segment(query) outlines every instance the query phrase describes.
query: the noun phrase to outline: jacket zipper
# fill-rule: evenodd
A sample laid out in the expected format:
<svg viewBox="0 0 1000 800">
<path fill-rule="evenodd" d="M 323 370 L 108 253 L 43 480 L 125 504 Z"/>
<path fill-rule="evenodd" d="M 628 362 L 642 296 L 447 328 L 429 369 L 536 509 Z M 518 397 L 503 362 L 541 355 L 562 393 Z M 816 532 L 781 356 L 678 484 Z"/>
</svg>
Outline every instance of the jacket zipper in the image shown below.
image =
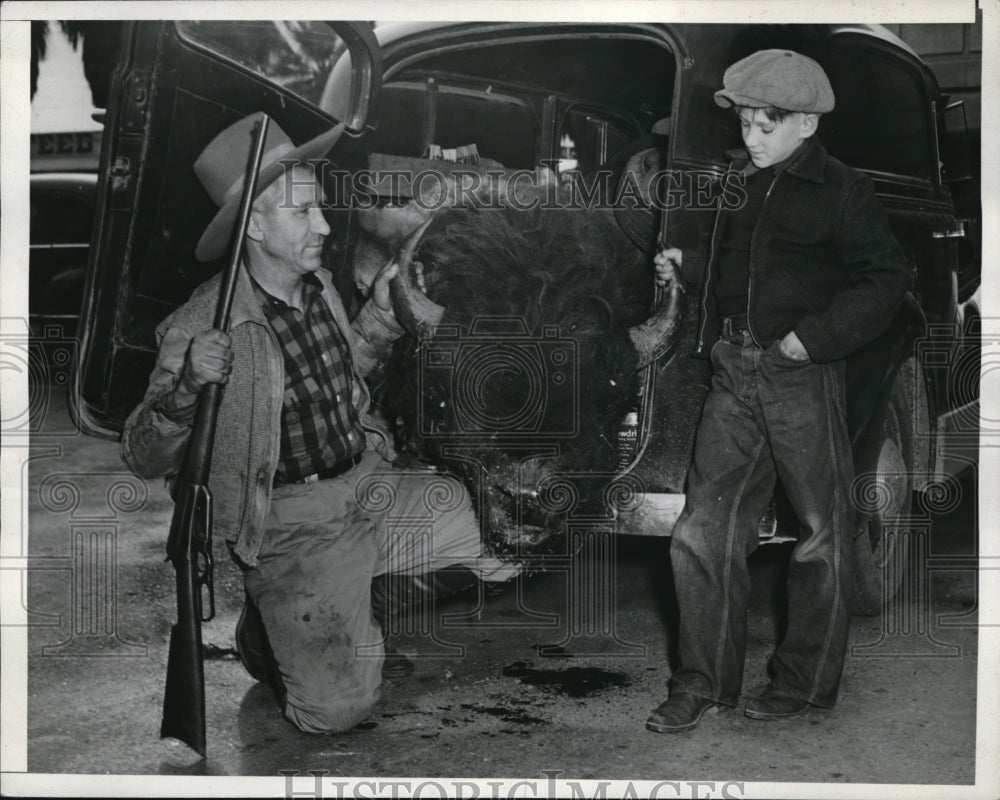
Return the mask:
<svg viewBox="0 0 1000 800">
<path fill-rule="evenodd" d="M 765 210 L 767 201 L 780 174 L 780 172 L 773 177 L 762 202 L 761 208 L 751 236 L 748 258 L 747 328 L 753 342 L 759 347 L 761 346 L 752 328 L 751 317 L 752 277 L 752 270 L 754 262 L 753 255 L 754 250 L 753 246 L 759 226 Z"/>
<path fill-rule="evenodd" d="M 710 239 L 710 247 L 706 270 L 706 274 L 702 283 L 701 308 L 701 320 L 696 351 L 700 353 L 704 349 L 705 331 L 707 323 L 707 301 L 711 278 L 711 271 L 716 249 L 719 221 L 722 211 L 721 206 L 716 214 Z M 727 169 L 727 175 L 732 171 L 733 163 Z M 726 179 L 724 175 L 722 180 Z"/>
</svg>

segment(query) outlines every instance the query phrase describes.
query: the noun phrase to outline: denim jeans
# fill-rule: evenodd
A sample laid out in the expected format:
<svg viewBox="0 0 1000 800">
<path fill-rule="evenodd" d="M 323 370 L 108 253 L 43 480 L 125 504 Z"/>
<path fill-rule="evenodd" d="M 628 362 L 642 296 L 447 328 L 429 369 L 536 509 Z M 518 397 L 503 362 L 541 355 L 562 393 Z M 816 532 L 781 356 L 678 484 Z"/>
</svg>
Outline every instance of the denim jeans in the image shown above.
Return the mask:
<svg viewBox="0 0 1000 800">
<path fill-rule="evenodd" d="M 789 359 L 774 345 L 762 350 L 744 334 L 744 344 L 721 340 L 712 348 L 713 379 L 697 434 L 684 510 L 674 530 L 670 550 L 680 616 L 678 669 L 671 678 L 672 691 L 684 691 L 728 705 L 737 705 L 741 692 L 746 642 L 746 621 L 750 582 L 746 559 L 758 544 L 757 523 L 769 504 L 777 477 L 781 480 L 799 522 L 799 533 L 788 570 L 788 626 L 773 659 L 773 690 L 825 707 L 836 702 L 849 631 L 846 591 L 850 578 L 846 564 L 854 516 L 848 499 L 853 470 L 845 413 L 844 362 L 819 364 Z"/>
</svg>

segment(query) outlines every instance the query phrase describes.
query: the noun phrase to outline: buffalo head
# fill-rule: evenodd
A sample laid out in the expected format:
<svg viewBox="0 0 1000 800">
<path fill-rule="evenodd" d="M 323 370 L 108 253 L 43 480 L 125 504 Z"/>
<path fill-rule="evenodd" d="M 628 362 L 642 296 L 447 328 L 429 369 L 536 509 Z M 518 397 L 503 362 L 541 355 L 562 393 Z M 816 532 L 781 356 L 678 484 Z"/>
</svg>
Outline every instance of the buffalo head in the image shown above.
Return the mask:
<svg viewBox="0 0 1000 800">
<path fill-rule="evenodd" d="M 641 253 L 622 233 L 610 213 L 601 210 L 531 209 L 455 209 L 440 213 L 414 233 L 399 252 L 400 273 L 391 286 L 396 315 L 411 335 L 398 343 L 386 373 L 383 401 L 397 424 L 399 450 L 432 461 L 463 477 L 475 500 L 485 540 L 495 554 L 537 552 L 554 547 L 570 516 L 609 520 L 607 490 L 619 467 L 618 432 L 624 416 L 637 404 L 639 370 L 671 351 L 679 336 L 684 307 L 682 286 L 670 284 L 655 303 L 650 253 Z"/>
</svg>

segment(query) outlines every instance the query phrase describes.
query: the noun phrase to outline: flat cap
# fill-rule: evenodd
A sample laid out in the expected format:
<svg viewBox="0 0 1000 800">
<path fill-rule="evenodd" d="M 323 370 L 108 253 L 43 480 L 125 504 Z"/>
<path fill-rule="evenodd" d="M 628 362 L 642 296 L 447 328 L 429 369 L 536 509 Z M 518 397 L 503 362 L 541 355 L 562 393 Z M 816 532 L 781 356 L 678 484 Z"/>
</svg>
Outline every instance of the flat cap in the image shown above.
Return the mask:
<svg viewBox="0 0 1000 800">
<path fill-rule="evenodd" d="M 760 108 L 771 106 L 790 111 L 810 113 L 825 113 L 833 110 L 835 103 L 834 94 L 826 74 L 817 62 L 794 51 L 778 49 L 770 49 L 756 52 L 732 65 L 725 71 L 723 79 L 724 88 L 715 93 L 715 102 L 722 107 L 733 105 Z"/>
</svg>

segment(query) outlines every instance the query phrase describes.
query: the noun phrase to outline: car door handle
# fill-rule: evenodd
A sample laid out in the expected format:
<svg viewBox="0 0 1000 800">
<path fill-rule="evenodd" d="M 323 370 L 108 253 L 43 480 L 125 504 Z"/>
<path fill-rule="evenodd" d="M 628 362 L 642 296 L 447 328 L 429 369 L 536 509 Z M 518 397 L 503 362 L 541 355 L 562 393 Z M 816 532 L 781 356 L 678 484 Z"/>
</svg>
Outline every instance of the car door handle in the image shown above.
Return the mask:
<svg viewBox="0 0 1000 800">
<path fill-rule="evenodd" d="M 109 171 L 112 191 L 116 193 L 123 192 L 128 189 L 131 176 L 131 167 L 130 160 L 125 157 L 116 157 L 112 166 Z"/>
</svg>

